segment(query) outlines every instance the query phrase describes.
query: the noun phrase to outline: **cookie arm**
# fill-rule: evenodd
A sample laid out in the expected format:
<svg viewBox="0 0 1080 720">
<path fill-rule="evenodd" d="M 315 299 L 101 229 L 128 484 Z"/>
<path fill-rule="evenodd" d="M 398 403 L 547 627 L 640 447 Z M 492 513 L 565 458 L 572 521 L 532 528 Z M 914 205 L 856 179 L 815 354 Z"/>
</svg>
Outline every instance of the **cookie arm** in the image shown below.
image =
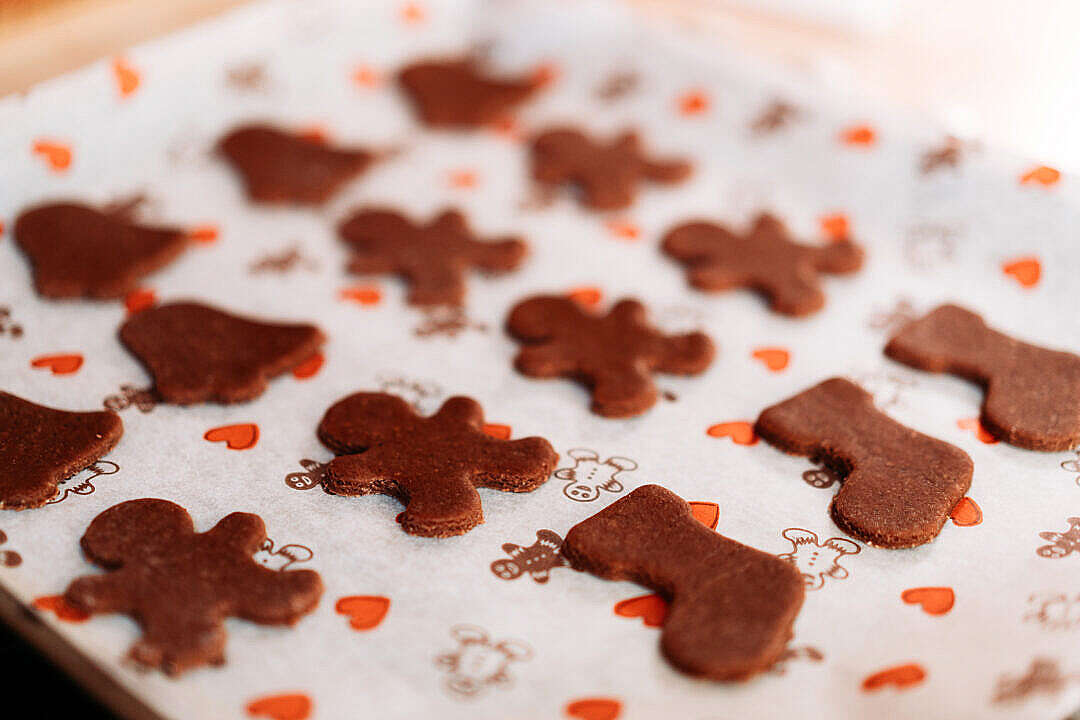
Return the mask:
<svg viewBox="0 0 1080 720">
<path fill-rule="evenodd" d="M 291 625 L 317 606 L 323 591 L 323 584 L 318 573 L 311 570 L 300 570 L 278 571 L 259 566 L 247 568 L 245 576 L 236 583 L 237 596 L 234 600 L 234 613 L 239 617 L 262 624 L 278 624 Z"/>
</svg>

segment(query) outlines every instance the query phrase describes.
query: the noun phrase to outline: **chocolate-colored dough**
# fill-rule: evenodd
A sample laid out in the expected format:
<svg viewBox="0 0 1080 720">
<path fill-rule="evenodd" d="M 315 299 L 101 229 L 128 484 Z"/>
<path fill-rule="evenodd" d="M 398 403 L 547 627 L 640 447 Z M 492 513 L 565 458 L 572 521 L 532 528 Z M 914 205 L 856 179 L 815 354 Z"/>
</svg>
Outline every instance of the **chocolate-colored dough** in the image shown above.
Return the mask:
<svg viewBox="0 0 1080 720">
<path fill-rule="evenodd" d="M 44 407 L 0 390 L 0 508 L 18 510 L 43 506 L 56 495 L 60 483 L 98 460 L 116 445 L 123 433 L 121 418 L 114 411 L 72 412 Z"/>
<path fill-rule="evenodd" d="M 425 60 L 408 65 L 399 72 L 398 81 L 412 103 L 421 120 L 428 126 L 448 128 L 463 128 L 484 126 L 506 117 L 515 107 L 529 98 L 542 84 L 534 77 L 495 78 L 487 74 L 479 62 L 472 58 L 453 58 L 441 60 Z"/>
<path fill-rule="evenodd" d="M 120 328 L 119 337 L 127 349 L 139 359 L 153 377 L 155 391 L 165 401 L 183 405 L 209 401 L 228 403 L 248 401 L 258 397 L 266 388 L 268 379 L 289 370 L 310 358 L 326 339 L 317 327 L 307 324 L 279 324 L 262 322 L 238 316 L 195 302 L 179 302 L 148 309 L 131 316 Z"/>
<path fill-rule="evenodd" d="M 508 332 L 525 345 L 515 358 L 515 367 L 525 375 L 542 378 L 567 377 L 582 380 L 591 390 L 593 412 L 608 417 L 628 417 L 643 413 L 656 403 L 658 393 L 651 376 L 655 372 L 687 375 L 700 374 L 710 365 L 715 353 L 714 345 L 708 336 L 701 332 L 679 335 L 665 335 L 648 324 L 645 306 L 635 300 L 621 300 L 605 316 L 588 312 L 572 300 L 558 296 L 534 296 L 518 303 L 511 311 L 506 324 Z"/>
<path fill-rule="evenodd" d="M 483 432 L 483 409 L 474 399 L 458 396 L 446 400 L 436 414 L 425 419 L 400 397 L 383 393 L 355 393 L 330 406 L 318 428 L 318 437 L 339 456 L 325 466 L 322 486 L 327 492 L 339 495 L 386 494 L 397 498 L 406 506 L 400 520 L 403 531 L 419 536 L 442 537 L 464 534 L 484 520 L 477 486 L 512 492 L 530 492 L 545 483 L 554 468 L 558 457 L 547 440 L 536 436 L 512 441 L 493 438 Z"/>
<path fill-rule="evenodd" d="M 561 551 L 573 567 L 608 580 L 631 580 L 655 590 L 670 603 L 661 634 L 661 650 L 672 665 L 684 673 L 724 681 L 741 681 L 767 669 L 781 657 L 804 599 L 804 581 L 793 565 L 772 555 L 741 544 L 712 531 L 693 517 L 689 503 L 659 485 L 645 485 L 570 529 Z"/>
<path fill-rule="evenodd" d="M 532 177 L 543 186 L 553 188 L 569 183 L 580 191 L 582 204 L 597 210 L 612 210 L 626 208 L 633 204 L 639 185 L 645 181 L 666 184 L 678 183 L 690 176 L 693 167 L 687 162 L 680 160 L 658 160 L 649 158 L 642 148 L 638 135 L 634 132 L 625 132 L 610 141 L 594 140 L 575 128 L 556 128 L 545 131 L 533 139 L 531 149 Z"/>
<path fill-rule="evenodd" d="M 286 132 L 269 126 L 253 124 L 233 129 L 219 141 L 218 149 L 234 167 L 244 180 L 249 198 L 256 203 L 287 203 L 317 205 L 324 203 L 346 183 L 364 171 L 375 159 L 375 153 L 361 149 L 341 149 L 328 146 L 325 142 Z"/>
<path fill-rule="evenodd" d="M 686 267 L 689 281 L 694 287 L 711 292 L 741 287 L 751 288 L 765 296 L 774 311 L 793 316 L 805 316 L 820 310 L 826 302 L 818 273 L 845 274 L 856 272 L 863 263 L 863 250 L 847 238 L 820 246 L 801 245 L 793 241 L 783 223 L 771 215 L 761 214 L 747 233 L 737 234 L 722 226 L 707 222 L 693 222 L 680 225 L 670 230 L 661 241 L 663 251 Z"/>
<path fill-rule="evenodd" d="M 58 202 L 37 206 L 23 211 L 15 221 L 14 239 L 31 263 L 37 292 L 43 296 L 55 298 L 87 297 L 101 299 L 120 298 L 135 289 L 143 277 L 168 264 L 181 254 L 189 242 L 184 231 L 176 228 L 142 226 L 132 221 L 125 212 L 104 212 L 76 202 Z"/>
<path fill-rule="evenodd" d="M 1052 451 L 1068 450 L 1080 445 L 1080 357 L 1071 353 L 1052 350 L 1016 340 L 988 327 L 979 315 L 956 305 L 944 305 L 904 326 L 888 343 L 884 352 L 895 360 L 925 371 L 950 373 L 978 383 L 986 392 L 981 411 L 981 424 L 992 435 L 1012 445 L 1033 450 Z"/>
<path fill-rule="evenodd" d="M 137 499 L 115 505 L 94 518 L 80 542 L 87 559 L 109 572 L 75 579 L 65 591 L 64 601 L 89 614 L 123 613 L 132 617 L 142 628 L 142 638 L 129 650 L 132 660 L 174 676 L 196 666 L 224 664 L 226 636 L 224 618 L 234 616 L 265 625 L 292 625 L 317 606 L 323 587 L 318 573 L 310 570 L 275 571 L 261 565 L 251 557 L 266 541 L 265 525 L 258 515 L 236 512 L 224 517 L 208 532 L 195 533 L 191 516 L 181 506 L 161 499 Z"/>
<path fill-rule="evenodd" d="M 527 245 L 519 238 L 502 238 L 491 241 L 480 241 L 468 226 L 465 217 L 458 211 L 445 211 L 426 224 L 415 224 L 407 217 L 393 210 L 370 208 L 355 212 L 339 226 L 339 234 L 353 251 L 348 270 L 357 273 L 392 273 L 402 276 L 409 285 L 408 303 L 416 305 L 463 305 L 466 293 L 465 275 L 468 270 L 475 268 L 491 273 L 511 271 L 520 265 L 528 251 Z"/>
<path fill-rule="evenodd" d="M 900 424 L 876 409 L 870 394 L 847 379 L 832 378 L 763 411 L 755 424 L 755 433 L 783 452 L 810 457 L 813 462 L 823 464 L 843 482 L 830 507 L 833 520 L 843 531 L 867 543 L 886 548 L 908 548 L 933 540 L 971 485 L 973 462 L 963 450 Z"/>
</svg>

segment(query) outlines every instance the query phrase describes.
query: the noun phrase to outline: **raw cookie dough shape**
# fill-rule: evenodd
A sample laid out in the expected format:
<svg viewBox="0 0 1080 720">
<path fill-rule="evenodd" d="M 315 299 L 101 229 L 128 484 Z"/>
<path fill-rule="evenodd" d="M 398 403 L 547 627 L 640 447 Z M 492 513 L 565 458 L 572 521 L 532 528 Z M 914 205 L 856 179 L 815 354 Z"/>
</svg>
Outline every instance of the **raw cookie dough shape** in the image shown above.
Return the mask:
<svg viewBox="0 0 1080 720">
<path fill-rule="evenodd" d="M 772 555 L 741 544 L 712 531 L 693 517 L 689 503 L 659 485 L 645 485 L 570 529 L 561 551 L 573 567 L 608 580 L 629 580 L 650 587 L 670 602 L 660 639 L 662 653 L 677 669 L 688 674 L 721 681 L 744 680 L 768 668 L 783 655 L 805 595 L 804 580 L 794 566 Z"/>
<path fill-rule="evenodd" d="M 970 487 L 974 465 L 963 450 L 899 424 L 875 408 L 871 395 L 857 385 L 843 378 L 832 378 L 761 412 L 754 427 L 756 434 L 783 452 L 810 457 L 813 462 L 823 464 L 838 475 L 843 482 L 830 507 L 833 520 L 845 533 L 870 544 L 886 548 L 905 548 L 927 543 L 937 536 L 949 515 Z"/>
<path fill-rule="evenodd" d="M 410 64 L 398 73 L 398 82 L 407 95 L 420 119 L 428 126 L 444 128 L 467 128 L 488 125 L 507 116 L 515 107 L 529 98 L 543 84 L 535 77 L 496 78 L 487 74 L 476 58 L 459 58 L 426 60 Z"/>
</svg>

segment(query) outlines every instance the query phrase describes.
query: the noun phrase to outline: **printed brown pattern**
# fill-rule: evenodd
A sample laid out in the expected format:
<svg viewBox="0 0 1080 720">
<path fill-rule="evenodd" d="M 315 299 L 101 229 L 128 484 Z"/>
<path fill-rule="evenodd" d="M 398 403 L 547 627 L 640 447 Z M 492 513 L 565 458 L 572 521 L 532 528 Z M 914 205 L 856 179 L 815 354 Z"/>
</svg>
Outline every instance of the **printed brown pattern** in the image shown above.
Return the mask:
<svg viewBox="0 0 1080 720">
<path fill-rule="evenodd" d="M 817 590 L 823 588 L 827 578 L 842 580 L 849 576 L 848 570 L 839 564 L 845 556 L 858 554 L 862 548 L 856 542 L 843 538 L 833 537 L 820 541 L 817 534 L 809 530 L 794 527 L 783 530 L 781 535 L 792 544 L 792 551 L 776 555 L 780 559 L 785 560 L 793 564 L 803 577 L 808 590 Z"/>
<path fill-rule="evenodd" d="M 527 661 L 532 657 L 532 650 L 528 645 L 516 640 L 493 640 L 484 629 L 470 625 L 458 625 L 451 628 L 450 635 L 458 643 L 455 649 L 438 655 L 435 660 L 436 667 L 445 671 L 444 688 L 453 698 L 470 699 L 476 697 L 489 687 L 509 687 L 514 680 L 509 670 L 511 663 Z"/>
</svg>

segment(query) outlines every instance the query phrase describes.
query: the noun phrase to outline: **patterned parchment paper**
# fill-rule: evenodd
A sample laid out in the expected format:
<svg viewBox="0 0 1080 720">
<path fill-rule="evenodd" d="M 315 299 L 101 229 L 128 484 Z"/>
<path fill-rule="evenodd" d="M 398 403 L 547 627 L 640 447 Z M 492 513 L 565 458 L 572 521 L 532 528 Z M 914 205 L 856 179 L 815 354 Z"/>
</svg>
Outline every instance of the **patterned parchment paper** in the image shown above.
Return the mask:
<svg viewBox="0 0 1080 720">
<path fill-rule="evenodd" d="M 74 409 L 121 407 L 125 437 L 103 462 L 64 484 L 56 502 L 42 509 L 0 515 L 1 584 L 86 657 L 160 715 L 173 718 L 694 718 L 1061 718 L 1080 703 L 1080 463 L 1076 453 L 1035 453 L 987 442 L 975 422 L 981 392 L 958 379 L 921 374 L 888 361 L 880 351 L 891 328 L 944 300 L 960 301 L 1006 331 L 1040 344 L 1080 351 L 1076 304 L 1078 199 L 1074 184 L 1038 162 L 1010 158 L 824 87 L 813 77 L 774 72 L 699 37 L 602 2 L 281 2 L 261 2 L 0 102 L 0 278 L 0 376 L 4 389 L 45 404 Z M 9 229 L 20 208 L 53 197 L 104 204 L 138 199 L 138 217 L 189 227 L 205 240 L 145 283 L 158 301 L 196 297 L 242 313 L 317 322 L 329 335 L 323 366 L 280 378 L 256 401 L 243 405 L 157 406 L 143 392 L 150 379 L 115 339 L 124 303 L 50 302 L 37 297 Z M 580 575 L 549 556 L 542 572 L 516 572 L 509 543 L 535 555 L 538 530 L 558 534 L 640 485 L 652 482 L 719 509 L 718 532 L 797 563 L 809 588 L 789 654 L 774 670 L 740 686 L 696 681 L 674 672 L 657 652 L 659 604 L 641 587 Z M 186 506 L 201 531 L 235 509 L 261 514 L 272 542 L 258 557 L 275 568 L 317 568 L 327 588 L 319 609 L 289 630 L 228 620 L 227 664 L 170 679 L 124 661 L 137 626 L 121 615 L 74 623 L 49 609 L 71 578 L 94 571 L 79 553 L 78 538 L 96 513 L 138 496 L 167 498 Z M 400 532 L 392 498 L 333 498 L 314 486 L 319 464 L 330 458 L 313 433 L 324 409 L 350 391 L 382 388 L 401 393 L 427 413 L 452 393 L 476 397 L 503 433 L 546 436 L 561 454 L 557 475 L 532 495 L 482 491 L 486 522 L 463 537 L 431 541 Z M 826 472 L 738 432 L 764 407 L 837 373 L 857 379 L 899 421 L 964 448 L 976 462 L 973 487 L 935 542 L 914 550 L 882 551 L 844 537 L 826 512 L 836 484 Z M 720 345 L 718 360 L 701 378 L 660 378 L 665 399 L 638 420 L 606 420 L 588 413 L 585 393 L 571 382 L 527 380 L 510 367 L 516 347 L 501 328 L 510 305 L 531 291 L 576 292 L 584 299 L 641 298 L 666 330 L 703 327 Z M 805 321 L 778 317 L 748 292 L 708 296 L 689 290 L 680 269 L 657 251 L 665 229 L 692 216 L 745 224 L 761 208 L 775 211 L 808 242 L 848 229 L 867 248 L 867 266 L 855 277 L 826 279 L 827 308 Z M 350 207 L 387 204 L 422 217 L 456 205 L 483 235 L 521 233 L 533 248 L 522 271 L 497 279 L 471 278 L 464 317 L 428 316 L 406 306 L 397 280 L 349 276 L 334 228 Z M 692 158 L 695 176 L 678 189 L 649 188 L 626 213 L 590 215 L 564 195 L 546 203 L 529 185 L 523 136 L 562 121 L 605 133 L 634 126 L 655 151 Z M 321 131 L 333 140 L 395 151 L 319 211 L 253 207 L 210 147 L 223 130 L 250 118 Z M 472 133 L 429 132 L 417 125 L 391 77 L 410 57 L 466 50 L 486 53 L 497 68 L 551 73 L 553 81 L 507 125 Z M 211 428 L 247 424 L 259 428 L 255 445 L 238 451 L 203 438 Z M 35 359 L 77 354 L 82 366 L 64 374 Z"/>
</svg>

